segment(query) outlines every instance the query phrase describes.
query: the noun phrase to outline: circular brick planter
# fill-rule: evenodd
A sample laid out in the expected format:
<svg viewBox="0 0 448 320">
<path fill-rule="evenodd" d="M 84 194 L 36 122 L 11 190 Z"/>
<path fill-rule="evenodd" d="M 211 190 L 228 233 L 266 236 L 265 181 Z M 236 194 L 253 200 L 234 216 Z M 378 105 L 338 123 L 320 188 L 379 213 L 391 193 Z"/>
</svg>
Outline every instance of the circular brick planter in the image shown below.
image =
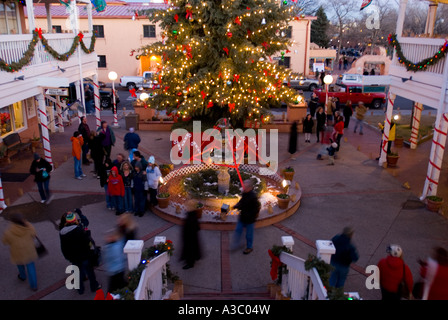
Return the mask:
<svg viewBox="0 0 448 320">
<path fill-rule="evenodd" d="M 272 192 L 267 192 L 260 197 L 260 201 L 262 205 L 258 218 L 255 224 L 255 228 L 265 227 L 279 222 L 289 217 L 295 213 L 299 207 L 301 202 L 301 187 L 294 181 L 289 190 L 290 199 L 288 207 L 284 209 L 280 209 L 278 205 L 276 194 L 283 193 L 281 186 L 283 178 L 277 174 L 268 176 L 266 175 L 259 175 L 267 181 L 268 189 Z M 179 225 L 183 225 L 186 214 L 185 202 L 189 197 L 186 195 L 181 195 L 179 188 L 180 183 L 182 177 L 188 174 L 211 168 L 218 169 L 221 167 L 213 165 L 200 164 L 194 165 L 171 171 L 164 179 L 166 183 L 160 188 L 160 192 L 168 192 L 171 194 L 169 206 L 164 209 L 159 206 L 153 207 L 153 212 L 158 216 L 168 221 Z M 197 199 L 204 204 L 201 217 L 199 221 L 202 230 L 225 230 L 230 231 L 235 229 L 238 218 L 238 214 L 232 210 L 224 219 L 221 216 L 221 207 L 223 203 L 233 206 L 237 201 L 237 199 L 210 199 Z M 261 167 L 254 165 L 241 165 L 239 170 L 248 172 L 257 176 Z M 176 213 L 176 207 L 181 207 L 181 213 Z M 278 190 L 275 195 L 274 186 Z M 271 207 L 272 211 L 268 209 Z"/>
</svg>

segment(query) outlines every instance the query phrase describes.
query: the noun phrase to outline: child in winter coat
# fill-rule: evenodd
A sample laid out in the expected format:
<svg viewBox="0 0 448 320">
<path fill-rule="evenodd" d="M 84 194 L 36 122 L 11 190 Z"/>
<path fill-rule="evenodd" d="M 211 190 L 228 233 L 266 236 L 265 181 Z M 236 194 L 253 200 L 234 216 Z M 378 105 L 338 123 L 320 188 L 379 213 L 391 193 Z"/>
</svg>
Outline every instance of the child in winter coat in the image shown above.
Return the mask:
<svg viewBox="0 0 448 320">
<path fill-rule="evenodd" d="M 332 143 L 327 149 L 329 157 L 329 164 L 327 165 L 334 165 L 334 160 L 335 152 L 337 151 L 338 145 L 336 142 L 332 142 Z"/>
<path fill-rule="evenodd" d="M 113 292 L 126 286 L 126 283 L 124 275 L 126 270 L 126 255 L 122 252 L 125 245 L 124 237 L 120 235 L 118 231 L 114 229 L 115 230 L 109 232 L 106 237 L 106 243 L 104 247 L 104 265 L 106 272 L 109 277 L 108 292 Z"/>
<path fill-rule="evenodd" d="M 146 198 L 145 185 L 146 177 L 142 169 L 140 162 L 137 162 L 134 168 L 135 171 L 133 176 L 132 183 L 132 189 L 134 197 L 134 215 L 137 216 L 142 217 L 145 211 L 146 202 Z"/>
<path fill-rule="evenodd" d="M 119 173 L 117 167 L 111 167 L 110 174 L 108 180 L 108 192 L 112 202 L 116 210 L 116 215 L 120 215 L 124 212 L 123 205 L 125 193 L 125 189 L 122 177 Z"/>
<path fill-rule="evenodd" d="M 303 131 L 305 134 L 305 142 L 307 143 L 311 143 L 310 139 L 311 137 L 312 130 L 314 126 L 314 122 L 312 118 L 311 114 L 307 114 L 307 115 L 303 122 Z"/>
</svg>

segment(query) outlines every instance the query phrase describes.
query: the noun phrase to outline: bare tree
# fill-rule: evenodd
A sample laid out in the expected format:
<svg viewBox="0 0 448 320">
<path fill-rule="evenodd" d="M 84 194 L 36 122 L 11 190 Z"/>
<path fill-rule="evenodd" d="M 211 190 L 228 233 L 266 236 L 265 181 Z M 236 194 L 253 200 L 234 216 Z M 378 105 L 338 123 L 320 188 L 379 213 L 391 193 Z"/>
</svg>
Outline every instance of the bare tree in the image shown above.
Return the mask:
<svg viewBox="0 0 448 320">
<path fill-rule="evenodd" d="M 354 13 L 354 4 L 352 0 L 328 0 L 324 3 L 331 9 L 329 12 L 329 17 L 332 22 L 337 28 L 338 36 L 337 35 L 338 41 L 338 46 L 336 60 L 339 60 L 339 57 L 342 46 L 342 41 L 343 43 L 345 29 L 352 18 L 352 14 Z"/>
</svg>

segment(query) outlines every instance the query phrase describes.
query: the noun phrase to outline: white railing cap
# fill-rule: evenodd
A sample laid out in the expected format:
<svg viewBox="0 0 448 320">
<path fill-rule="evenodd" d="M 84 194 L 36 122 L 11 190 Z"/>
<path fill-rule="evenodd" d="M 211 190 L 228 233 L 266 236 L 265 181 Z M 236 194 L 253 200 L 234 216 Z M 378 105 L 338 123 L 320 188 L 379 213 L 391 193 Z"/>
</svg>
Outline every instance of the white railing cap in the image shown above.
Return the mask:
<svg viewBox="0 0 448 320">
<path fill-rule="evenodd" d="M 154 240 L 154 245 L 156 245 L 162 243 L 162 244 L 166 242 L 166 237 L 164 236 L 156 236 Z"/>
<path fill-rule="evenodd" d="M 124 253 L 134 253 L 141 252 L 144 245 L 144 241 L 142 240 L 128 240 L 124 248 Z"/>
<path fill-rule="evenodd" d="M 316 245 L 317 251 L 321 253 L 334 254 L 336 250 L 336 249 L 332 241 L 328 240 L 316 240 Z"/>
<path fill-rule="evenodd" d="M 287 247 L 293 246 L 294 244 L 294 240 L 292 236 L 283 236 L 281 237 L 282 241 L 282 244 Z"/>
</svg>

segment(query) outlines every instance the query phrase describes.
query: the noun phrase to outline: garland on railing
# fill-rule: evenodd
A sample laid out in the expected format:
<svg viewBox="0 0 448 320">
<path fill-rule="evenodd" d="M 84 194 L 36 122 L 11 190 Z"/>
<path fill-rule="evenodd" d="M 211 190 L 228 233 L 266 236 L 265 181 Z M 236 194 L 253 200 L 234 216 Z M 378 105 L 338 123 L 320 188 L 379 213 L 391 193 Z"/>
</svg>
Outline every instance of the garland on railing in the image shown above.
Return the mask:
<svg viewBox="0 0 448 320">
<path fill-rule="evenodd" d="M 82 50 L 87 54 L 93 53 L 96 39 L 95 31 L 92 36 L 91 41 L 89 48 L 88 49 L 82 40 L 84 36 L 81 32 L 76 36 L 74 37 L 72 45 L 70 49 L 66 53 L 60 54 L 50 46 L 47 40 L 43 37 L 41 28 L 36 28 L 33 32 L 33 37 L 29 45 L 22 58 L 17 62 L 6 63 L 4 60 L 0 59 L 0 70 L 8 72 L 14 72 L 18 71 L 30 63 L 34 55 L 37 43 L 40 39 L 45 50 L 53 57 L 57 60 L 62 61 L 67 61 L 71 55 L 75 52 L 76 48 L 80 45 Z"/>
<path fill-rule="evenodd" d="M 134 292 L 137 288 L 139 284 L 141 276 L 147 265 L 151 260 L 167 251 L 170 256 L 173 254 L 174 248 L 172 241 L 168 240 L 164 243 L 161 243 L 150 247 L 143 252 L 141 257 L 141 261 L 139 265 L 134 269 L 129 272 L 128 277 L 128 282 L 127 286 L 112 293 L 115 295 L 119 295 L 121 300 L 135 300 Z M 166 268 L 167 278 L 173 282 L 179 279 L 178 277 L 172 274 L 169 268 L 169 266 L 167 263 Z"/>
<path fill-rule="evenodd" d="M 399 42 L 396 34 L 390 34 L 388 38 L 389 45 L 395 47 L 397 57 L 399 62 L 409 71 L 417 72 L 418 71 L 424 71 L 428 67 L 437 63 L 446 56 L 446 52 L 448 48 L 448 42 L 446 39 L 445 42 L 433 56 L 425 59 L 417 63 L 414 63 L 406 58 L 403 53 Z"/>
</svg>

